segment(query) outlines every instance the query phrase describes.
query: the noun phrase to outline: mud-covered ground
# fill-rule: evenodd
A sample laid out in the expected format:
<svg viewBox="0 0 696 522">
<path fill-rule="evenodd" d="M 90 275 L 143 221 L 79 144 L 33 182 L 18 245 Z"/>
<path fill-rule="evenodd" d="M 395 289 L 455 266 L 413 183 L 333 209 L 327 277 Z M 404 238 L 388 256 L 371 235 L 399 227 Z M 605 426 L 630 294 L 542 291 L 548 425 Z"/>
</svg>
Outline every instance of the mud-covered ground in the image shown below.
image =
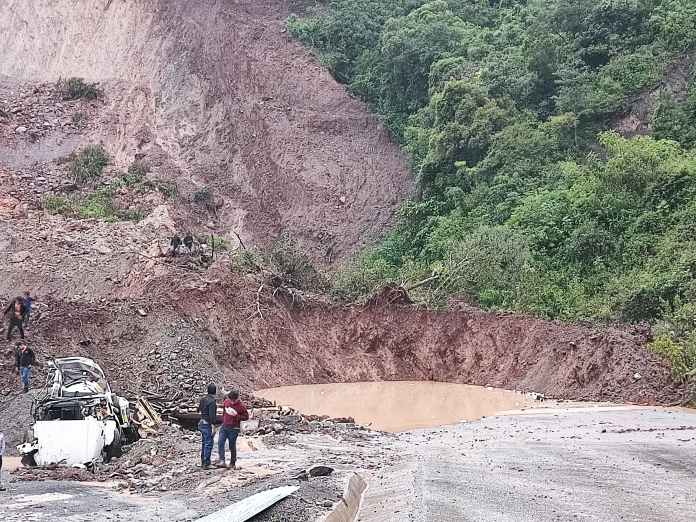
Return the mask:
<svg viewBox="0 0 696 522">
<path fill-rule="evenodd" d="M 282 486 L 299 486 L 299 491 L 253 520 L 300 522 L 311 520 L 329 511 L 341 498 L 347 482 L 354 470 L 376 470 L 395 459 L 399 444 L 394 436 L 363 430 L 356 426 L 336 426 L 310 433 L 294 433 L 240 438 L 237 470 L 199 468 L 200 437 L 196 433 L 172 426 L 162 426 L 159 436 L 141 440 L 126 447 L 124 455 L 108 464 L 102 464 L 92 471 L 71 468 L 43 469 L 21 467 L 10 474 L 0 513 L 3 520 L 54 520 L 58 518 L 69 520 L 190 520 L 215 511 L 255 493 Z M 313 477 L 304 472 L 315 465 L 328 466 L 334 470 L 330 475 Z M 217 444 L 213 456 L 217 458 Z"/>
<path fill-rule="evenodd" d="M 128 493 L 118 487 L 118 481 L 21 480 L 22 472 L 14 474 L 0 505 L 1 519 L 14 521 L 87 520 L 191 520 L 259 491 L 283 485 L 298 485 L 300 490 L 253 521 L 312 521 L 326 513 L 339 498 L 348 479 L 355 470 L 369 483 L 358 518 L 361 522 L 482 521 L 564 521 L 569 520 L 616 521 L 631 520 L 688 522 L 696 517 L 693 490 L 696 474 L 690 463 L 696 458 L 696 414 L 693 410 L 634 407 L 591 407 L 529 411 L 521 415 L 493 417 L 451 426 L 386 436 L 374 433 L 361 439 L 341 438 L 319 433 L 278 437 L 276 443 L 250 450 L 248 442 L 242 443 L 241 471 L 197 470 L 191 461 L 181 461 L 190 479 L 179 489 Z M 332 476 L 299 480 L 296 473 L 310 463 L 323 463 L 336 467 Z M 189 459 L 195 459 L 197 444 L 185 442 Z"/>
<path fill-rule="evenodd" d="M 615 409 L 590 408 L 541 412 L 509 417 L 495 417 L 438 429 L 413 432 L 400 438 L 406 445 L 403 457 L 393 465 L 368 474 L 369 487 L 358 519 L 362 522 L 424 522 L 436 520 L 458 521 L 537 522 L 579 520 L 608 522 L 634 520 L 645 522 L 686 522 L 696 520 L 694 489 L 696 482 L 696 415 L 695 410 Z"/>
</svg>

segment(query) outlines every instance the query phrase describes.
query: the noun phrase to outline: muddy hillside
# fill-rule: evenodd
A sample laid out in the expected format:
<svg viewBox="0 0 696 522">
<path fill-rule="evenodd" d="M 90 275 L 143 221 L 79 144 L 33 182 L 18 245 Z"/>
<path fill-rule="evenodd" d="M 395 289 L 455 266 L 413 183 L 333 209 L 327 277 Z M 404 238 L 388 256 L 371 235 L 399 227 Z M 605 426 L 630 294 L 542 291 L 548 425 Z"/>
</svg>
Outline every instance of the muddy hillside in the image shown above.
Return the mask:
<svg viewBox="0 0 696 522">
<path fill-rule="evenodd" d="M 238 382 L 247 390 L 279 385 L 384 380 L 432 380 L 467 383 L 538 392 L 557 398 L 603 400 L 648 404 L 674 404 L 686 398 L 685 388 L 672 382 L 668 365 L 645 347 L 647 332 L 639 329 L 566 325 L 513 314 L 488 313 L 468 308 L 435 313 L 409 304 L 378 303 L 362 306 L 338 306 L 310 296 L 291 300 L 268 287 L 260 288 L 250 276 L 229 275 L 229 267 L 218 265 L 205 274 L 198 274 L 182 288 L 176 288 L 178 278 L 172 273 L 151 278 L 141 296 L 122 299 L 48 301 L 36 324 L 33 345 L 42 358 L 78 354 L 94 358 L 107 368 L 111 379 L 129 395 L 144 393 L 195 395 L 202 382 Z M 3 384 L 9 393 L 10 377 Z M 10 358 L 4 360 L 9 370 Z"/>
<path fill-rule="evenodd" d="M 102 142 L 116 166 L 124 169 L 135 160 L 147 162 L 152 177 L 174 183 L 178 196 L 169 206 L 178 227 L 213 233 L 235 243 L 262 244 L 284 232 L 301 241 L 316 260 L 326 265 L 346 257 L 384 232 L 396 208 L 411 189 L 412 180 L 403 156 L 375 117 L 330 76 L 308 52 L 286 34 L 285 21 L 291 12 L 290 2 L 280 0 L 226 1 L 59 0 L 54 1 L 1 1 L 0 41 L 4 53 L 0 62 L 0 180 L 3 194 L 14 193 L 14 205 L 31 204 L 37 192 L 51 187 L 51 174 L 60 160 L 84 145 Z M 66 102 L 50 89 L 54 82 L 73 76 L 98 83 L 105 95 L 98 101 Z"/>
</svg>

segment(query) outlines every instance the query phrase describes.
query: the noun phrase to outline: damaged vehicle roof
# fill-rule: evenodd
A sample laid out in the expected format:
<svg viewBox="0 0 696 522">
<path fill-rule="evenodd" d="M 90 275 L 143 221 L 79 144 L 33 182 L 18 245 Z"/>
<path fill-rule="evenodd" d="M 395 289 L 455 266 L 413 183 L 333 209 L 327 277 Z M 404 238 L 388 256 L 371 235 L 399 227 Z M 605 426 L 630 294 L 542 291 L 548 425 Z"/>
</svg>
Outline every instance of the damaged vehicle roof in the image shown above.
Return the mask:
<svg viewBox="0 0 696 522">
<path fill-rule="evenodd" d="M 95 362 L 90 359 L 79 357 L 68 357 L 64 358 L 55 359 L 48 364 L 54 366 L 59 376 L 54 382 L 50 394 L 52 398 L 63 397 L 87 397 L 95 395 L 102 395 L 111 391 L 103 371 Z"/>
</svg>

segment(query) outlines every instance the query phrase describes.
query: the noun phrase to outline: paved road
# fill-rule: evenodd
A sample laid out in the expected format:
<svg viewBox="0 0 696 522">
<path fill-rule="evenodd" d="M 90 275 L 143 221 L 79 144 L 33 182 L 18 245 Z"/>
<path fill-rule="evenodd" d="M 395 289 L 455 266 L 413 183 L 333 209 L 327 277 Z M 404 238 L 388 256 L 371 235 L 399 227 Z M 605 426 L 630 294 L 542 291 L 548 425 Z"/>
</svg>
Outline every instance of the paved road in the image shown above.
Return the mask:
<svg viewBox="0 0 696 522">
<path fill-rule="evenodd" d="M 402 437 L 412 447 L 401 461 L 372 475 L 360 515 L 362 522 L 425 521 L 630 521 L 696 521 L 696 413 L 648 409 L 614 410 L 585 410 L 490 418 L 446 428 L 415 432 Z"/>
</svg>

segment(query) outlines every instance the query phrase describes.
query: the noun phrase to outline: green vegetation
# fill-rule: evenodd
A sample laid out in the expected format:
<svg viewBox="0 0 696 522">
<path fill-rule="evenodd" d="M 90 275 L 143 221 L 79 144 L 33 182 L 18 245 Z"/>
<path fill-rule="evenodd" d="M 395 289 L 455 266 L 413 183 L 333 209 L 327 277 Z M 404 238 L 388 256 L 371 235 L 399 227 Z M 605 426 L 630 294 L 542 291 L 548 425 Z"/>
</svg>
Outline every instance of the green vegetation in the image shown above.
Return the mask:
<svg viewBox="0 0 696 522">
<path fill-rule="evenodd" d="M 74 195 L 70 197 L 48 195 L 43 198 L 43 207 L 51 213 L 82 219 L 98 219 L 108 221 L 139 221 L 145 217 L 141 212 L 121 209 L 114 206 L 113 196 L 118 185 L 107 185 L 87 194 Z"/>
<path fill-rule="evenodd" d="M 146 177 L 150 172 L 150 166 L 145 162 L 136 159 L 128 168 L 127 172 L 118 183 L 121 186 L 132 188 L 139 192 L 145 192 L 149 190 L 153 190 L 159 192 L 167 199 L 171 199 L 177 196 L 178 190 L 177 186 L 175 182 L 155 178 L 150 180 Z"/>
<path fill-rule="evenodd" d="M 130 164 L 127 170 L 127 174 L 122 179 L 125 186 L 136 186 L 142 184 L 145 180 L 146 175 L 150 172 L 150 168 L 148 164 L 141 161 L 135 161 Z"/>
<path fill-rule="evenodd" d="M 209 205 L 212 201 L 213 198 L 212 193 L 208 187 L 204 187 L 196 191 L 192 194 L 192 198 L 193 202 L 200 205 L 205 206 Z"/>
<path fill-rule="evenodd" d="M 178 193 L 178 188 L 176 182 L 172 181 L 157 179 L 150 180 L 145 180 L 144 185 L 150 189 L 154 190 L 161 193 L 166 199 L 171 199 L 176 197 Z"/>
<path fill-rule="evenodd" d="M 683 322 L 696 305 L 696 79 L 685 53 L 696 54 L 696 3 L 688 0 L 330 0 L 308 16 L 288 20 L 289 32 L 312 48 L 335 76 L 377 111 L 410 156 L 418 185 L 418 196 L 401 207 L 397 228 L 378 246 L 360 256 L 338 275 L 334 290 L 339 297 L 354 299 L 369 293 L 379 284 L 426 281 L 413 294 L 432 305 L 443 304 L 450 295 L 462 296 L 485 307 L 520 310 L 551 318 L 647 321 L 663 329 L 652 346 L 675 362 L 675 375 L 686 376 L 696 368 L 694 353 L 696 324 Z M 626 139 L 611 131 L 612 125 L 642 94 L 659 85 L 671 63 L 687 63 L 688 91 L 662 95 L 651 118 L 653 135 Z"/>
<path fill-rule="evenodd" d="M 201 235 L 196 237 L 196 241 L 200 244 L 205 244 L 211 249 L 211 253 L 214 249 L 215 252 L 228 251 L 230 250 L 230 246 L 229 242 L 224 238 L 220 236 L 212 235 Z"/>
<path fill-rule="evenodd" d="M 72 159 L 70 169 L 71 175 L 76 182 L 83 183 L 93 182 L 102 176 L 103 169 L 110 163 L 110 158 L 108 154 L 101 145 L 88 145 L 76 154 Z"/>
<path fill-rule="evenodd" d="M 56 88 L 61 94 L 62 98 L 67 101 L 70 100 L 75 100 L 83 98 L 88 99 L 97 99 L 103 96 L 102 90 L 98 87 L 98 83 L 93 83 L 87 82 L 81 78 L 73 77 L 66 80 L 62 79 L 57 81 Z"/>
<path fill-rule="evenodd" d="M 300 245 L 286 233 L 281 235 L 266 248 L 255 250 L 241 249 L 235 254 L 233 268 L 250 273 L 258 272 L 262 270 L 267 272 L 268 283 L 275 287 L 284 286 L 309 291 L 324 291 L 328 289 L 328 282 L 322 274 L 315 268 L 310 259 L 303 251 Z"/>
</svg>

